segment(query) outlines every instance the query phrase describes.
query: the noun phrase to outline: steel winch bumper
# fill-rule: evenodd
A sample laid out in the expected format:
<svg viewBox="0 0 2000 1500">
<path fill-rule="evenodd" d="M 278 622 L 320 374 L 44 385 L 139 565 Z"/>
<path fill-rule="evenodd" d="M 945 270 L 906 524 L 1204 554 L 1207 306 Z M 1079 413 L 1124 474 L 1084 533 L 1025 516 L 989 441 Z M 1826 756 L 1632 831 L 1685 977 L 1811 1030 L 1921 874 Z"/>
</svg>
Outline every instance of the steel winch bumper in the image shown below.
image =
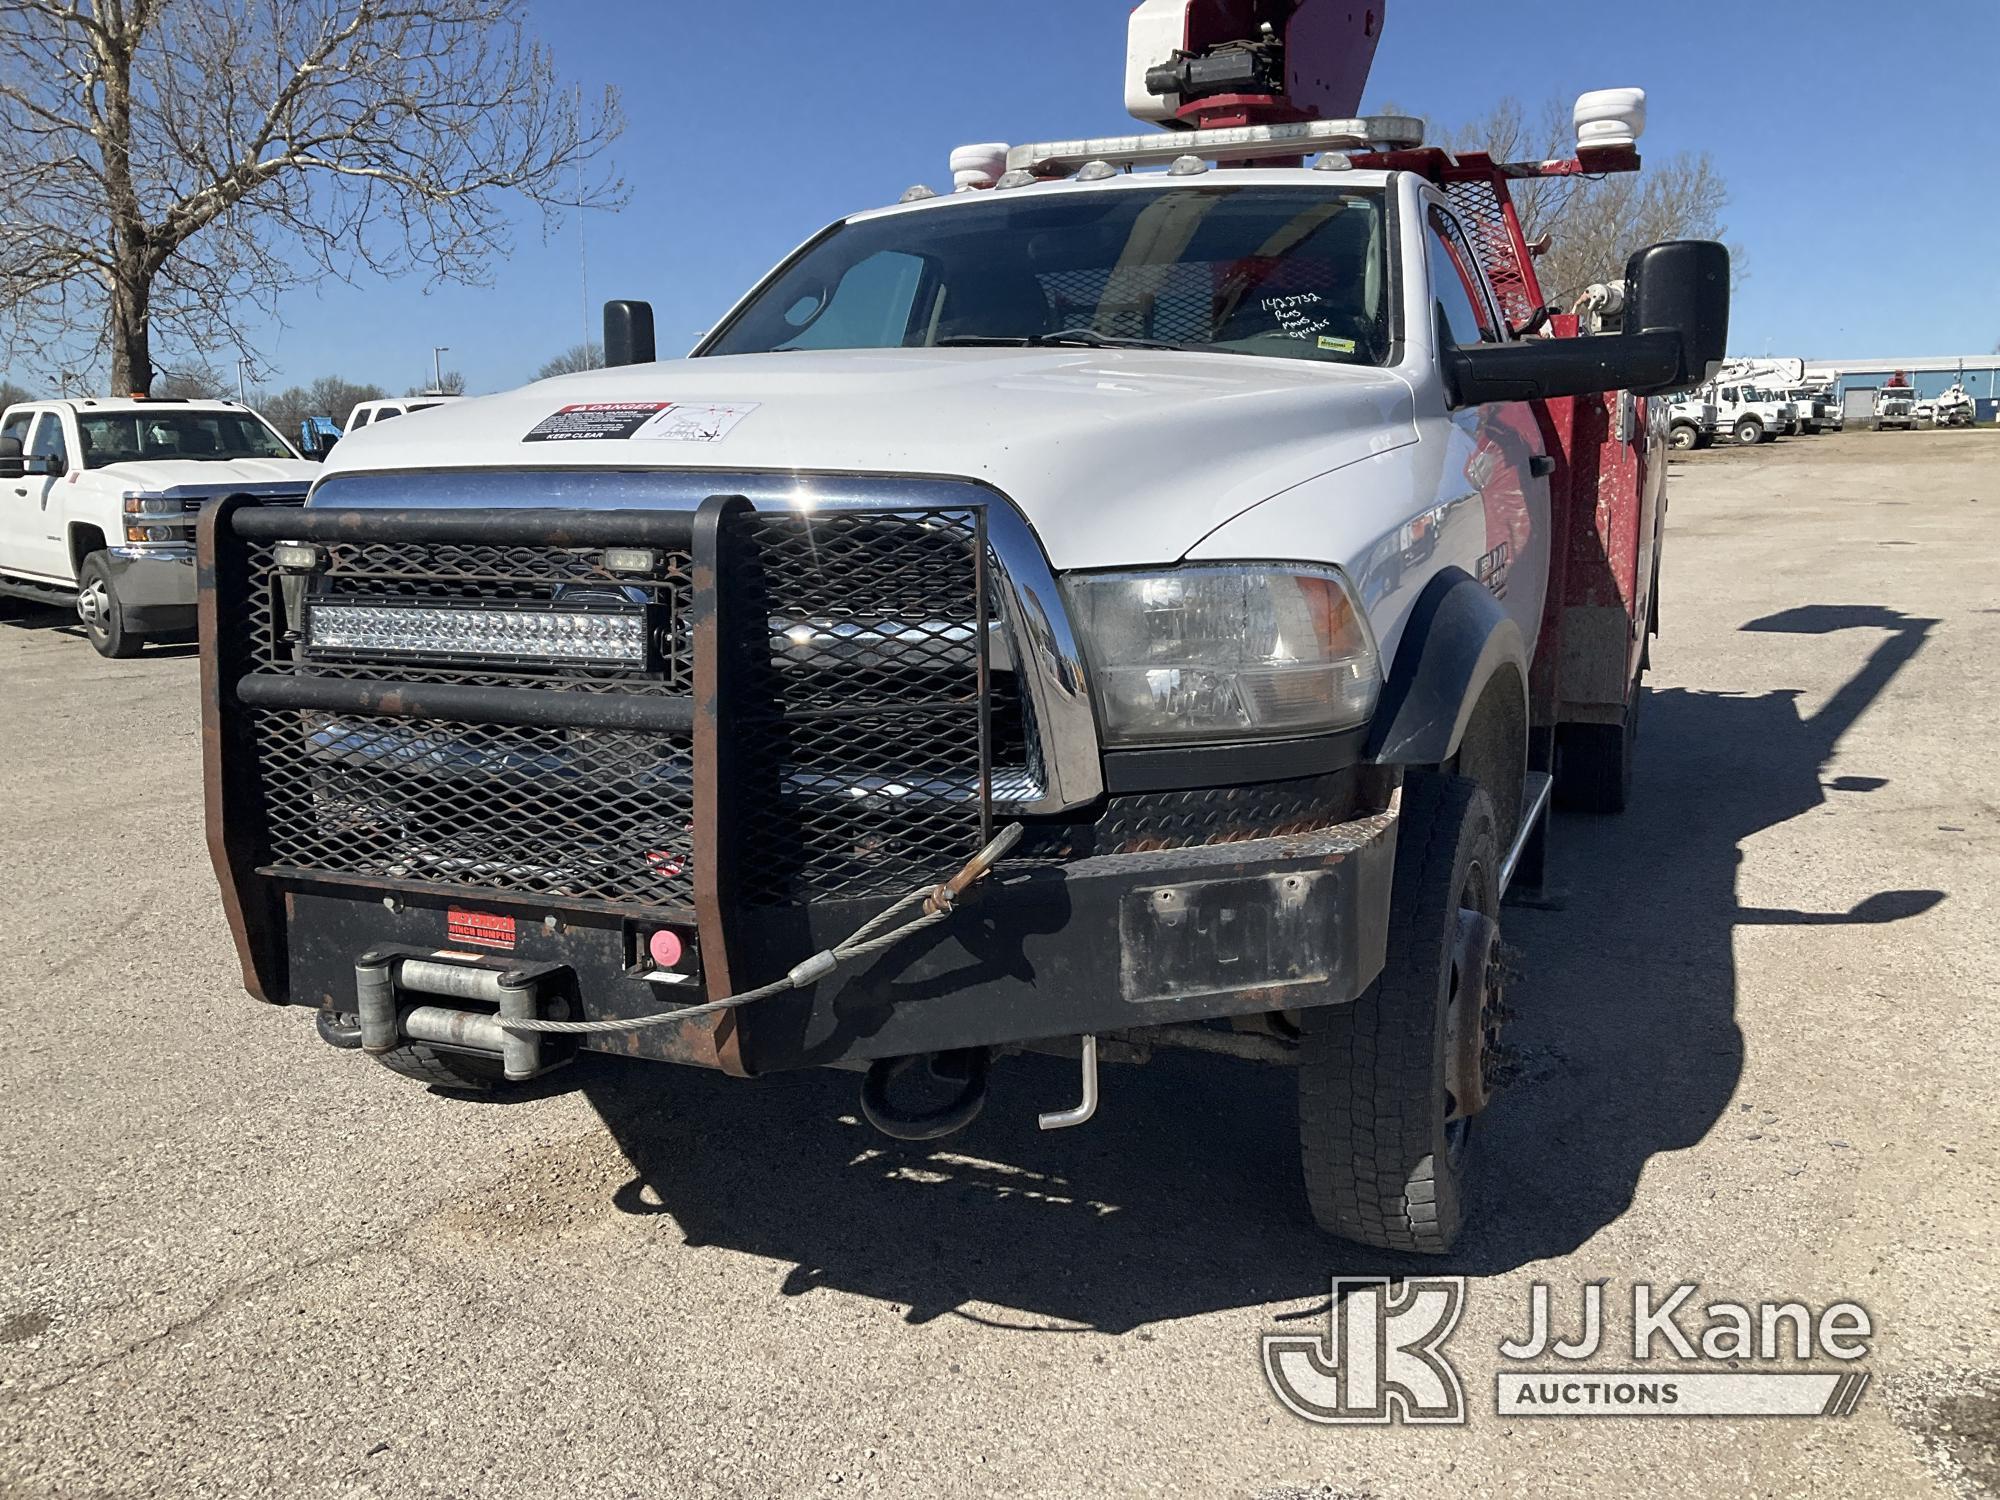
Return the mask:
<svg viewBox="0 0 2000 1500">
<path fill-rule="evenodd" d="M 1157 852 L 1097 856 L 1054 867 L 1001 865 L 964 900 L 953 919 L 802 991 L 761 1000 L 737 1013 L 577 1039 L 583 1049 L 719 1068 L 744 1075 L 1121 1031 L 1352 1001 L 1372 982 L 1383 961 L 1395 847 L 1396 815 L 1390 810 L 1310 833 Z M 516 917 L 516 948 L 507 954 L 474 954 L 447 942 L 450 902 L 416 897 L 369 900 L 334 891 L 300 889 L 285 898 L 288 991 L 269 997 L 346 1013 L 357 1009 L 356 967 L 397 963 L 399 1002 L 378 1002 L 378 1016 L 416 998 L 402 991 L 444 993 L 498 1016 L 501 993 L 538 996 L 541 1018 L 601 1020 L 650 1016 L 703 998 L 693 987 L 645 977 L 642 924 L 585 913 Z M 736 987 L 758 985 L 844 937 L 884 903 L 826 902 L 770 914 L 733 942 Z M 490 1026 L 462 1044 L 491 1052 L 500 1030 Z M 443 987 L 435 976 L 456 967 L 484 976 Z"/>
<path fill-rule="evenodd" d="M 418 1000 L 370 1001 L 378 1051 L 428 993 L 461 1002 L 415 1019 L 423 1041 L 506 1055 L 510 1033 L 492 1024 L 533 973 L 531 1010 L 542 1020 L 642 1019 L 762 986 L 850 935 L 903 890 L 944 879 L 993 835 L 996 738 L 987 628 L 993 616 L 985 513 L 974 506 L 881 511 L 923 520 L 912 536 L 939 570 L 927 586 L 977 628 L 917 644 L 913 697 L 901 697 L 872 659 L 857 691 L 800 695 L 766 659 L 788 588 L 852 583 L 857 552 L 840 552 L 841 526 L 879 524 L 866 513 L 811 520 L 827 574 L 800 582 L 803 551 L 738 497 L 715 496 L 695 511 L 270 510 L 228 499 L 204 511 L 199 534 L 205 772 L 210 847 L 249 991 L 260 998 L 355 1015 L 378 980 Z M 1212 845 L 1005 860 L 946 921 L 818 983 L 735 1010 L 580 1039 L 577 1046 L 749 1073 L 985 1047 L 1352 1001 L 1383 963 L 1396 813 L 1348 816 L 1352 801 L 1324 807 L 1330 825 L 1268 837 L 1255 827 L 1216 828 Z M 301 606 L 386 551 L 402 560 L 380 575 L 405 596 L 427 586 L 401 549 L 429 547 L 459 560 L 485 548 L 517 575 L 537 570 L 544 552 L 601 572 L 610 548 L 684 559 L 654 584 L 648 629 L 664 657 L 627 691 L 561 676 L 537 682 L 316 659 L 299 625 Z M 898 754 L 910 743 L 929 746 L 976 795 L 951 799 L 915 775 L 847 775 L 834 812 L 821 805 L 773 843 L 772 822 L 829 775 L 799 776 L 790 754 Z M 921 575 L 923 557 L 895 549 L 894 592 Z M 590 885 L 619 859 L 634 888 Z M 314 558 L 308 577 L 275 560 L 279 547 Z M 457 864 L 438 856 L 447 838 L 466 840 Z M 671 779 L 632 772 L 633 765 L 681 767 Z M 655 938 L 687 958 L 663 970 Z M 457 598 L 478 597 L 476 577 L 459 574 Z M 774 865 L 799 884 L 775 896 Z M 539 1070 L 522 1050 L 509 1073 Z"/>
</svg>

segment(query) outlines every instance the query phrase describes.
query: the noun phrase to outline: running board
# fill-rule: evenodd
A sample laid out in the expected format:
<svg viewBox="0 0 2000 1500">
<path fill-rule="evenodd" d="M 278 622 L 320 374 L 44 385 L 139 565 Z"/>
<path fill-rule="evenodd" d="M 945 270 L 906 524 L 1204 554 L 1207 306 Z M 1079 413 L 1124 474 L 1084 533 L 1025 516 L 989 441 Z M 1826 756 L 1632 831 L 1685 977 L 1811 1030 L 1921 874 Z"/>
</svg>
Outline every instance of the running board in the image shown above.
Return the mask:
<svg viewBox="0 0 2000 1500">
<path fill-rule="evenodd" d="M 54 607 L 70 607 L 75 605 L 78 596 L 75 587 L 15 577 L 0 577 L 0 595 L 48 605 Z"/>
<path fill-rule="evenodd" d="M 1535 771 L 1525 777 L 1523 797 L 1523 813 L 1513 842 L 1502 862 L 1500 872 L 1500 894 L 1505 898 L 1532 847 L 1532 857 L 1527 860 L 1533 888 L 1542 886 L 1542 850 L 1540 841 L 1544 838 L 1552 787 L 1552 775 Z"/>
</svg>

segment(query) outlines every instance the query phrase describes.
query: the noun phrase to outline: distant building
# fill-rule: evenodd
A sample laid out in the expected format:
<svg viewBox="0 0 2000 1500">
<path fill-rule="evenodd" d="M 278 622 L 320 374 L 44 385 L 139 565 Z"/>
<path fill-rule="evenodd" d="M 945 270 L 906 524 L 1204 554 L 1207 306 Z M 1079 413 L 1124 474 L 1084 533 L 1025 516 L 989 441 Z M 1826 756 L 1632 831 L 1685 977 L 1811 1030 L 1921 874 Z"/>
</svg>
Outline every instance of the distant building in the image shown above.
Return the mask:
<svg viewBox="0 0 2000 1500">
<path fill-rule="evenodd" d="M 2000 398 L 2000 354 L 1957 356 L 1907 357 L 1890 359 L 1806 360 L 1806 379 L 1814 386 L 1834 380 L 1843 395 L 1847 390 L 1880 388 L 1899 370 L 1921 398 L 1937 396 L 1960 379 L 1962 369 L 1965 390 L 1977 400 L 1992 401 Z"/>
</svg>

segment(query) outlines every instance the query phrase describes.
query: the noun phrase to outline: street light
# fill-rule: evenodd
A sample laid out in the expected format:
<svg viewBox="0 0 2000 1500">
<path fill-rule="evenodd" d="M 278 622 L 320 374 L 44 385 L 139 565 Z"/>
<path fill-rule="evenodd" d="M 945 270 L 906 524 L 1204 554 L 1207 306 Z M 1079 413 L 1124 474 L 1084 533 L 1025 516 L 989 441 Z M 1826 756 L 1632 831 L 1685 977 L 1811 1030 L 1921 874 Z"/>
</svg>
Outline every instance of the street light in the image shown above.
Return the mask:
<svg viewBox="0 0 2000 1500">
<path fill-rule="evenodd" d="M 236 362 L 239 404 L 247 404 L 245 374 L 246 358 L 238 356 Z"/>
<path fill-rule="evenodd" d="M 434 364 L 434 381 L 432 389 L 433 393 L 442 394 L 441 354 L 449 351 L 450 346 L 433 346 Z"/>
</svg>

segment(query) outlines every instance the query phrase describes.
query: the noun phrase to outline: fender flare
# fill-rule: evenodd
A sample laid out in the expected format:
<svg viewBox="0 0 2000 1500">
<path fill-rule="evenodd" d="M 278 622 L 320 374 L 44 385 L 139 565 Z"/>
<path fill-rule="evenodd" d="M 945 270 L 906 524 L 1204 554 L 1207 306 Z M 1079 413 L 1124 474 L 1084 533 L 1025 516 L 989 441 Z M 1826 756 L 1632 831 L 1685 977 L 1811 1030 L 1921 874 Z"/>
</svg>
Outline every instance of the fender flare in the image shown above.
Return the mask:
<svg viewBox="0 0 2000 1500">
<path fill-rule="evenodd" d="M 1418 598 L 1402 634 L 1366 741 L 1366 759 L 1392 765 L 1437 765 L 1457 752 L 1472 714 L 1497 674 L 1509 671 L 1517 683 L 1522 726 L 1528 722 L 1529 657 L 1519 627 L 1490 592 L 1461 568 L 1446 567 L 1433 576 Z"/>
</svg>

